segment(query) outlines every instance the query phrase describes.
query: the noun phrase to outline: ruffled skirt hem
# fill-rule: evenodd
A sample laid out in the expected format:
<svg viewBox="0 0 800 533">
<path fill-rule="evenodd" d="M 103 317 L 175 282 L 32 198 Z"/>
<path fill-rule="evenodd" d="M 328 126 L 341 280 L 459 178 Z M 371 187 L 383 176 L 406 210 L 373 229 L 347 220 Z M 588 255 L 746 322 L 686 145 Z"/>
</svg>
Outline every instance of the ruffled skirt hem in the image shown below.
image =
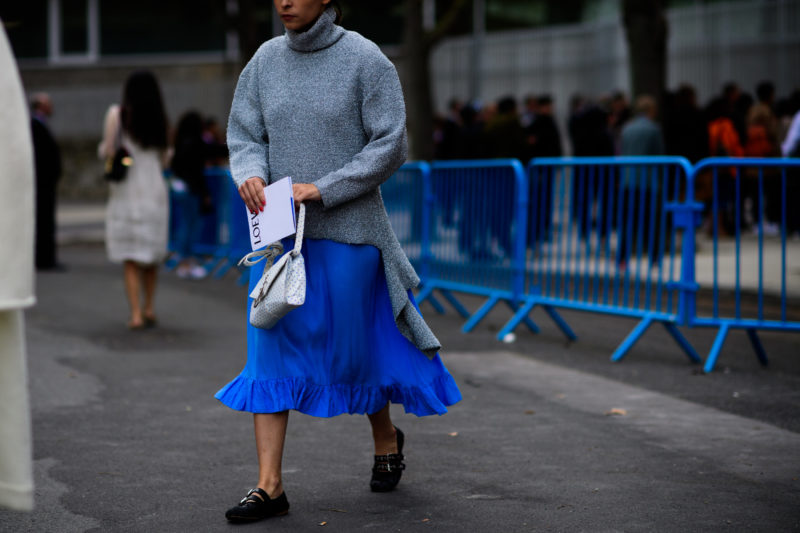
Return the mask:
<svg viewBox="0 0 800 533">
<path fill-rule="evenodd" d="M 447 407 L 461 401 L 461 395 L 452 377 L 444 373 L 426 386 L 405 387 L 401 385 L 374 386 L 368 385 L 322 385 L 311 383 L 301 378 L 291 378 L 275 380 L 257 380 L 240 375 L 217 393 L 215 397 L 227 406 L 235 410 L 257 413 L 273 413 L 288 410 L 294 410 L 316 417 L 333 417 L 342 414 L 369 414 L 377 412 L 389 402 L 403 405 L 406 412 L 419 416 L 440 415 L 447 413 Z"/>
</svg>

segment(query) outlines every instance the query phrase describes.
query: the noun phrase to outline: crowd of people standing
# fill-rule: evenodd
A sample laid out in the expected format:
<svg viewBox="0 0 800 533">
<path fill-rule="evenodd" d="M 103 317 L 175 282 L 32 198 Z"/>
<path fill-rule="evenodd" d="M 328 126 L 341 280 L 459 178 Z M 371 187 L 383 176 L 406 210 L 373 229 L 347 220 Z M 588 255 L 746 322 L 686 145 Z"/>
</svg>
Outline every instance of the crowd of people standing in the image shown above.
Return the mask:
<svg viewBox="0 0 800 533">
<path fill-rule="evenodd" d="M 693 164 L 706 157 L 800 157 L 800 89 L 785 98 L 777 99 L 774 85 L 767 80 L 755 86 L 755 97 L 744 91 L 735 83 L 728 83 L 702 108 L 698 102 L 695 89 L 686 83 L 664 96 L 660 103 L 644 94 L 633 106 L 622 92 L 617 92 L 595 99 L 575 95 L 570 98 L 565 137 L 561 133 L 553 112 L 553 97 L 547 94 L 525 97 L 521 106 L 509 95 L 487 105 L 450 100 L 447 115 L 435 118 L 435 159 L 477 159 L 507 157 L 516 158 L 526 163 L 533 158 L 567 156 L 664 155 L 684 156 Z M 768 172 L 763 175 L 763 190 L 759 193 L 758 176 L 742 170 L 740 188 L 742 227 L 760 228 L 766 234 L 777 234 L 781 217 L 782 183 Z M 718 186 L 716 199 L 718 211 L 717 229 L 722 233 L 734 233 L 735 169 Z M 696 198 L 706 204 L 706 223 L 711 226 L 710 214 L 713 198 L 712 177 L 700 176 L 696 183 Z M 644 132 L 642 126 L 652 133 L 647 145 L 624 144 L 625 128 Z M 800 218 L 788 213 L 786 230 L 790 233 L 800 230 Z M 787 180 L 786 192 L 787 200 L 798 197 L 793 180 Z M 628 138 L 640 137 L 628 131 Z M 568 149 L 562 144 L 568 140 Z"/>
</svg>

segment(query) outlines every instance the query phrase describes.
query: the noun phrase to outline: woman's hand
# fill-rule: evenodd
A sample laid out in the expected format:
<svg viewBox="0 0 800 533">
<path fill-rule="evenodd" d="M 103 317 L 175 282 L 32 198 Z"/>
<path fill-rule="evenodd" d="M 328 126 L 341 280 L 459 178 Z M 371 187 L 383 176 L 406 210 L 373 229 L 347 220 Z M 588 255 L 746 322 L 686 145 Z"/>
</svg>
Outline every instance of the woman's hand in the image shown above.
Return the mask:
<svg viewBox="0 0 800 533">
<path fill-rule="evenodd" d="M 319 190 L 314 184 L 293 184 L 293 193 L 295 205 L 297 208 L 303 201 L 317 201 L 321 200 L 321 195 Z"/>
<path fill-rule="evenodd" d="M 250 212 L 255 213 L 262 210 L 266 204 L 264 191 L 265 185 L 264 180 L 259 177 L 251 177 L 242 184 L 238 190 L 241 197 Z"/>
</svg>

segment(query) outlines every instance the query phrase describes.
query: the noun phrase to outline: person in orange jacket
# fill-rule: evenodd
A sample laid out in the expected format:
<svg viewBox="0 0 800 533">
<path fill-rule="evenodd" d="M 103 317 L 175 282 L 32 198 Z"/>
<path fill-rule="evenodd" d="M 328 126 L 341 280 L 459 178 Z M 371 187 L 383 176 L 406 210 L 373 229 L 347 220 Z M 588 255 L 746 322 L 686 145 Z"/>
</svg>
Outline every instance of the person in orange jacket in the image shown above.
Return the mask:
<svg viewBox="0 0 800 533">
<path fill-rule="evenodd" d="M 743 157 L 745 153 L 737 131 L 727 111 L 726 103 L 722 98 L 713 100 L 708 109 L 708 123 L 709 153 L 714 157 Z M 725 234 L 733 233 L 735 222 L 735 188 L 737 172 L 735 167 L 718 170 L 716 189 L 711 197 L 706 199 L 706 214 L 710 213 L 713 208 L 714 197 L 716 197 L 718 217 L 717 223 L 719 232 Z M 712 225 L 716 221 L 709 220 Z M 713 225 L 708 226 L 713 230 Z"/>
</svg>

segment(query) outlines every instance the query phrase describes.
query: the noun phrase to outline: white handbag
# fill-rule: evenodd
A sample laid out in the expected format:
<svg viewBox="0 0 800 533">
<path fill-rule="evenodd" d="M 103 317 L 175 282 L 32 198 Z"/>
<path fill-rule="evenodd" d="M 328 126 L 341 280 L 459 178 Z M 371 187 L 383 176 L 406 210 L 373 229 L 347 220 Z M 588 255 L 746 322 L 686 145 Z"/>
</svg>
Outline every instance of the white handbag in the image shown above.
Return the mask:
<svg viewBox="0 0 800 533">
<path fill-rule="evenodd" d="M 267 269 L 266 267 L 261 278 L 249 296 L 252 300 L 249 322 L 252 326 L 264 329 L 270 329 L 286 314 L 304 303 L 306 295 L 306 276 L 303 256 L 301 254 L 305 217 L 305 205 L 301 203 L 297 224 L 294 248 L 284 255 Z M 249 253 L 240 260 L 239 265 L 251 266 L 262 260 L 272 261 L 284 251 L 283 246 L 279 241 L 269 245 L 267 248 Z"/>
</svg>

